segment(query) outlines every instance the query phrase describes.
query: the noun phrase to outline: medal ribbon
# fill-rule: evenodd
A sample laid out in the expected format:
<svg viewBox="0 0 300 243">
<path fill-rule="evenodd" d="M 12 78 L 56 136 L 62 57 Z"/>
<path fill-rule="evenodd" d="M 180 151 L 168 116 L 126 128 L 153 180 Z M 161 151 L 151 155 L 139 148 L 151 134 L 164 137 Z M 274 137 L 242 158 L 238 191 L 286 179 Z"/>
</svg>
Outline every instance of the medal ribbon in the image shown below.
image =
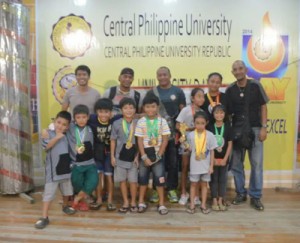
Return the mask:
<svg viewBox="0 0 300 243">
<path fill-rule="evenodd" d="M 158 136 L 158 118 L 156 118 L 152 121 L 154 122 L 152 124 L 150 120 L 147 116 L 146 118 L 147 134 L 150 139 L 153 138 L 157 138 Z"/>
<path fill-rule="evenodd" d="M 129 124 L 124 118 L 122 121 L 123 130 L 127 139 L 127 141 L 131 141 L 132 140 L 134 128 L 133 127 L 133 122 L 130 123 L 130 126 Z"/>
<path fill-rule="evenodd" d="M 208 91 L 207 96 L 208 98 L 211 106 L 213 107 L 217 104 L 220 104 L 220 100 L 219 102 L 220 97 L 220 93 L 218 93 L 218 95 L 216 97 L 216 101 L 215 103 L 209 93 Z"/>
<path fill-rule="evenodd" d="M 195 142 L 196 152 L 196 156 L 200 156 L 201 153 L 205 153 L 206 147 L 206 133 L 205 129 L 201 134 L 199 138 L 198 135 L 198 133 L 195 129 Z"/>
<path fill-rule="evenodd" d="M 219 134 L 216 124 L 214 124 L 215 131 L 215 135 L 217 140 L 217 143 L 219 147 L 222 145 L 222 140 L 224 133 L 224 123 L 221 128 L 220 134 Z"/>
<path fill-rule="evenodd" d="M 76 142 L 77 146 L 79 146 L 83 145 L 83 143 L 85 135 L 86 127 L 80 131 L 80 130 L 76 125 L 75 130 L 75 134 Z"/>
</svg>

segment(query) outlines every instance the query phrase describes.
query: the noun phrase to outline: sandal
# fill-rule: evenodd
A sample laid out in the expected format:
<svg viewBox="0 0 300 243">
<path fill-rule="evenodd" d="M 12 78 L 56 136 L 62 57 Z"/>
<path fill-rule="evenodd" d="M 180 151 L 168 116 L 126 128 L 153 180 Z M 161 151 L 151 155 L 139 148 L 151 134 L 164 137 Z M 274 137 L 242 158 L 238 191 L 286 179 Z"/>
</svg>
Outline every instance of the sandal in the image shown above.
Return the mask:
<svg viewBox="0 0 300 243">
<path fill-rule="evenodd" d="M 219 210 L 222 211 L 227 211 L 227 207 L 225 205 L 221 204 L 219 206 Z"/>
<path fill-rule="evenodd" d="M 128 207 L 123 206 L 119 208 L 118 212 L 124 214 L 125 214 L 129 211 L 129 207 L 127 206 Z"/>
<path fill-rule="evenodd" d="M 138 207 L 135 205 L 130 207 L 130 212 L 134 213 L 138 212 Z"/>
<path fill-rule="evenodd" d="M 212 205 L 212 210 L 215 211 L 220 211 L 221 210 L 221 206 L 217 205 Z"/>
<path fill-rule="evenodd" d="M 190 214 L 194 214 L 195 212 L 195 207 L 193 208 L 188 207 L 186 210 L 186 212 Z"/>
<path fill-rule="evenodd" d="M 168 214 L 169 211 L 168 210 L 164 205 L 160 205 L 162 206 L 158 206 L 157 209 L 160 215 L 164 215 Z"/>
<path fill-rule="evenodd" d="M 78 204 L 80 212 L 81 211 L 88 211 L 89 209 L 89 207 L 87 203 L 85 202 L 79 202 Z"/>
<path fill-rule="evenodd" d="M 113 203 L 108 203 L 107 206 L 107 211 L 115 211 L 116 209 L 115 205 L 111 204 Z"/>
<path fill-rule="evenodd" d="M 101 208 L 102 204 L 97 202 L 93 202 L 95 203 L 91 203 L 89 206 L 91 210 L 99 210 Z"/>
<path fill-rule="evenodd" d="M 138 206 L 138 213 L 144 213 L 147 209 L 147 205 L 144 203 L 139 203 Z"/>
<path fill-rule="evenodd" d="M 200 207 L 201 212 L 204 214 L 209 214 L 211 210 L 207 208 L 204 208 Z"/>
</svg>

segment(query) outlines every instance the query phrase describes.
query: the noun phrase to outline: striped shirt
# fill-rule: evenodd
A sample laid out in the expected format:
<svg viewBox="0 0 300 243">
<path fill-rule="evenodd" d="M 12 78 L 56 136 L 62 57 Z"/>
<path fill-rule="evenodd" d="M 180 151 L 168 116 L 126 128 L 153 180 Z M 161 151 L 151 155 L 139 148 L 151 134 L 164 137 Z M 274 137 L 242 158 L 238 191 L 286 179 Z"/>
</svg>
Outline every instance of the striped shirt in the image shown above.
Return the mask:
<svg viewBox="0 0 300 243">
<path fill-rule="evenodd" d="M 143 137 L 143 140 L 144 148 L 152 147 L 149 144 L 150 138 L 147 133 L 147 121 L 145 117 L 142 117 L 142 118 L 138 120 L 137 125 L 135 131 L 135 136 L 139 137 Z M 171 133 L 168 125 L 166 120 L 164 118 L 158 117 L 158 142 L 156 146 L 155 147 L 156 151 L 158 151 L 162 143 L 162 136 L 165 135 L 170 135 Z"/>
</svg>

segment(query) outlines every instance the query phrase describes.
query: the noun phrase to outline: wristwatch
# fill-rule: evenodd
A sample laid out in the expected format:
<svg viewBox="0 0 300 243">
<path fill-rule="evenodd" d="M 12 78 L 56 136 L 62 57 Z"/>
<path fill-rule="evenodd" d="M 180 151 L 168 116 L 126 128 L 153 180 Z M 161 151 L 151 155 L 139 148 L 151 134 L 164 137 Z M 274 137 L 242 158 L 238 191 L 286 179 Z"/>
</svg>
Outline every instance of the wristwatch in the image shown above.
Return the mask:
<svg viewBox="0 0 300 243">
<path fill-rule="evenodd" d="M 157 152 L 156 157 L 157 161 L 161 160 L 162 159 L 162 155 L 161 157 Z"/>
<path fill-rule="evenodd" d="M 148 157 L 147 154 L 145 154 L 141 156 L 141 158 L 144 162 Z"/>
</svg>

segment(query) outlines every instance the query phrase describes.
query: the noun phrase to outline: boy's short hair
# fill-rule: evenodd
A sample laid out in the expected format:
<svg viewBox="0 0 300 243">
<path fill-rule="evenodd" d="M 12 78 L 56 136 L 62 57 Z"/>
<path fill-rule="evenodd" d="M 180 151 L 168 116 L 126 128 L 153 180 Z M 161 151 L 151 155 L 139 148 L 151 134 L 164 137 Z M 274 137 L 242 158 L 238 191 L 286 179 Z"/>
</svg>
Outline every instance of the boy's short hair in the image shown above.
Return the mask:
<svg viewBox="0 0 300 243">
<path fill-rule="evenodd" d="M 74 117 L 78 114 L 86 114 L 88 116 L 89 114 L 89 110 L 87 106 L 82 104 L 78 104 L 80 105 L 75 106 L 73 110 L 73 117 L 76 118 Z"/>
<path fill-rule="evenodd" d="M 221 110 L 225 113 L 226 113 L 226 109 L 224 105 L 220 104 L 217 104 L 217 105 L 213 107 L 212 112 L 213 115 L 217 110 Z"/>
<path fill-rule="evenodd" d="M 94 107 L 95 112 L 97 112 L 97 110 L 107 110 L 112 111 L 113 109 L 113 103 L 111 99 L 107 98 L 101 98 L 97 100 Z"/>
<path fill-rule="evenodd" d="M 57 113 L 56 118 L 56 119 L 58 118 L 62 118 L 66 120 L 70 123 L 72 118 L 70 113 L 67 111 L 61 111 Z"/>
<path fill-rule="evenodd" d="M 135 108 L 136 108 L 136 104 L 134 100 L 133 99 L 128 97 L 125 97 L 120 101 L 119 106 L 121 110 L 125 105 L 131 105 Z"/>
<path fill-rule="evenodd" d="M 122 75 L 127 74 L 132 76 L 133 78 L 134 74 L 134 70 L 130 68 L 126 67 L 127 68 L 123 68 L 120 73 L 120 75 Z"/>
<path fill-rule="evenodd" d="M 221 74 L 217 72 L 213 72 L 209 74 L 207 80 L 208 82 L 209 80 L 212 76 L 218 76 L 220 79 L 222 83 L 223 78 Z"/>
<path fill-rule="evenodd" d="M 209 121 L 209 118 L 206 112 L 204 111 L 199 111 L 195 113 L 194 117 L 194 121 L 198 118 L 200 117 L 206 119 L 204 120 Z"/>
<path fill-rule="evenodd" d="M 84 71 L 88 73 L 88 76 L 90 76 L 91 72 L 90 68 L 88 66 L 84 65 L 79 65 L 75 70 L 75 75 L 77 75 L 77 73 L 79 70 Z"/>
<path fill-rule="evenodd" d="M 148 105 L 146 104 L 151 104 L 156 103 L 159 107 L 159 99 L 156 95 L 152 94 L 147 94 L 144 99 L 143 102 L 143 106 Z"/>
</svg>

